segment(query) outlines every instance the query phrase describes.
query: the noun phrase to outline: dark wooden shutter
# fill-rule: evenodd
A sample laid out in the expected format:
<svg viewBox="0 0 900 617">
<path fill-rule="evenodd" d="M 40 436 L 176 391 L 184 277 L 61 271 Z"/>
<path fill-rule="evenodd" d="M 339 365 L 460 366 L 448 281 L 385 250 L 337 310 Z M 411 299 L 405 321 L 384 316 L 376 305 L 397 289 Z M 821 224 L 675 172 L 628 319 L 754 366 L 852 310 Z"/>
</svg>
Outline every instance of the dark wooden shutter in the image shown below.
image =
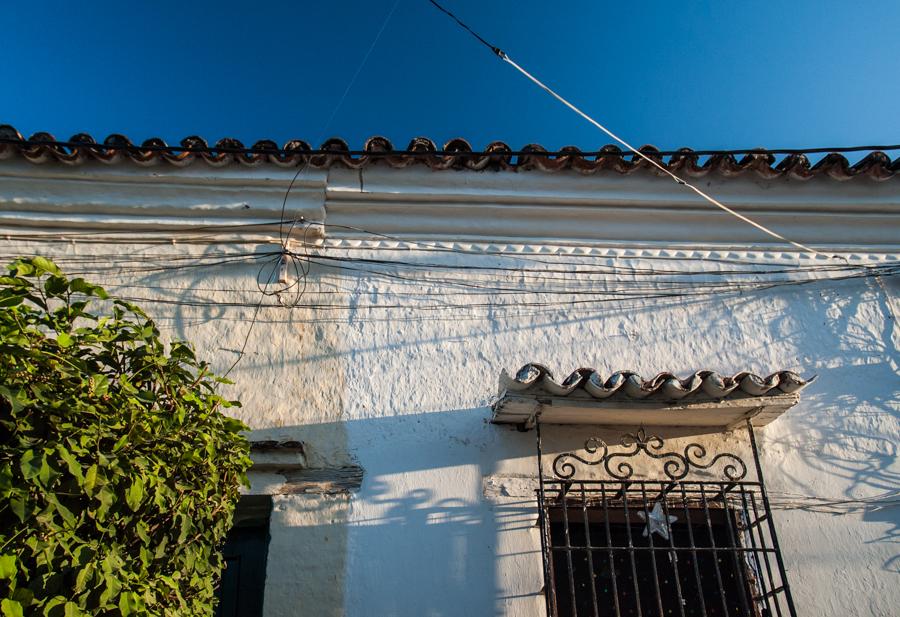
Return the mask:
<svg viewBox="0 0 900 617">
<path fill-rule="evenodd" d="M 217 591 L 218 603 L 214 617 L 262 617 L 267 555 L 269 536 L 269 519 L 272 506 L 271 496 L 246 496 L 241 498 L 234 517 L 234 525 L 228 536 L 223 552 L 226 566 Z"/>
</svg>

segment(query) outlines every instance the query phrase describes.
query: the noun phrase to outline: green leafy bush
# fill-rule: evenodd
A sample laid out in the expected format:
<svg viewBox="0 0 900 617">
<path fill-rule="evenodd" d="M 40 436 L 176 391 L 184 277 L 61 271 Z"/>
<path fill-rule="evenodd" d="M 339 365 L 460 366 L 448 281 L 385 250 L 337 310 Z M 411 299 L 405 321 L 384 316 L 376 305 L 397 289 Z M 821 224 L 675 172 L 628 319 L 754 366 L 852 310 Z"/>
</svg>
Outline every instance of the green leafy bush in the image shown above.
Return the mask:
<svg viewBox="0 0 900 617">
<path fill-rule="evenodd" d="M 0 606 L 3 617 L 34 615 L 211 615 L 215 585 L 223 563 L 220 553 L 250 460 L 243 424 L 222 414 L 220 409 L 237 403 L 220 398 L 215 389 L 220 382 L 183 342 L 172 343 L 167 351 L 152 320 L 135 305 L 109 298 L 104 290 L 79 278 L 69 279 L 48 259 L 38 257 L 16 261 L 0 279 Z M 107 314 L 101 317 L 87 311 L 98 304 Z"/>
</svg>

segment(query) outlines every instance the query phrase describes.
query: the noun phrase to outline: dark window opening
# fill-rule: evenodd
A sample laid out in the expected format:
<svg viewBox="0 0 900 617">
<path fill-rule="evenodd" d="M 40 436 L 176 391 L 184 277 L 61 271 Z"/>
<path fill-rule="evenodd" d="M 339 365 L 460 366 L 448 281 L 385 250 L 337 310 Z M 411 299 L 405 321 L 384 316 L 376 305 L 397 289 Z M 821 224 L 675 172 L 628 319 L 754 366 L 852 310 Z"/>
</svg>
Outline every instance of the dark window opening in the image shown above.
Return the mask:
<svg viewBox="0 0 900 617">
<path fill-rule="evenodd" d="M 785 617 L 791 614 L 769 515 L 761 500 L 760 485 L 752 482 L 650 482 L 557 481 L 544 483 L 544 539 L 546 565 L 548 610 L 551 617 Z"/>
<path fill-rule="evenodd" d="M 569 517 L 574 520 L 568 523 L 569 547 L 582 547 L 566 550 L 566 525 L 559 508 L 551 510 L 552 573 L 556 591 L 557 614 L 562 617 L 573 615 L 593 616 L 595 597 L 599 615 L 614 615 L 613 607 L 617 596 L 620 615 L 673 615 L 720 617 L 728 616 L 749 617 L 755 614 L 748 611 L 751 595 L 747 565 L 743 556 L 728 550 L 736 546 L 724 519 L 725 511 L 711 512 L 711 525 L 692 523 L 675 522 L 670 525 L 671 543 L 654 533 L 654 545 L 663 549 L 651 548 L 650 537 L 643 534 L 646 523 L 632 512 L 626 525 L 624 510 L 609 510 L 609 526 L 601 522 L 575 522 L 582 518 L 583 510 L 570 508 Z M 701 511 L 693 511 L 697 521 L 705 518 Z M 572 557 L 572 576 L 570 581 L 568 561 Z M 573 612 L 571 588 L 575 591 Z M 589 588 L 593 575 L 594 589 Z"/>
<path fill-rule="evenodd" d="M 235 511 L 233 526 L 228 535 L 223 551 L 225 566 L 216 594 L 218 601 L 214 617 L 262 617 L 267 556 L 269 537 L 269 522 L 272 505 L 271 496 L 243 496 Z"/>
</svg>

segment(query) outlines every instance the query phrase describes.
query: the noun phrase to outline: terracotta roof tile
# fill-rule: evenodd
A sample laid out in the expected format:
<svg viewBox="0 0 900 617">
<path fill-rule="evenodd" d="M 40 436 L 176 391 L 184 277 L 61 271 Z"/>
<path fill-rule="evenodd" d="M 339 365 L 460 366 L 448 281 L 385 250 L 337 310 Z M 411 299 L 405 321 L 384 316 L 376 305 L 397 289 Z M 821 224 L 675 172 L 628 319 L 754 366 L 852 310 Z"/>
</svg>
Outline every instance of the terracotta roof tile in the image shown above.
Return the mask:
<svg viewBox="0 0 900 617">
<path fill-rule="evenodd" d="M 684 380 L 669 372 L 660 373 L 647 381 L 634 371 L 617 371 L 605 379 L 593 369 L 583 368 L 574 371 L 561 381 L 557 381 L 549 368 L 539 364 L 528 364 L 519 369 L 514 376 L 503 373 L 501 377 L 501 389 L 507 392 L 522 393 L 541 392 L 556 396 L 567 396 L 577 391 L 584 392 L 596 399 L 616 398 L 677 400 L 696 397 L 723 399 L 732 396 L 753 397 L 795 393 L 813 381 L 815 377 L 804 379 L 790 371 L 778 371 L 766 377 L 761 377 L 751 372 L 744 371 L 731 376 L 724 376 L 709 370 L 698 371 Z"/>
<path fill-rule="evenodd" d="M 26 139 L 12 126 L 0 124 L 0 160 L 18 156 L 34 163 L 55 162 L 72 165 L 95 161 L 111 164 L 129 162 L 140 165 L 169 164 L 183 167 L 200 160 L 211 166 L 271 164 L 284 167 L 308 166 L 318 169 L 339 166 L 356 169 L 378 164 L 396 168 L 423 165 L 435 170 L 451 169 L 531 171 L 554 172 L 570 169 L 585 174 L 604 172 L 628 174 L 649 168 L 652 173 L 660 173 L 645 161 L 612 145 L 605 146 L 597 152 L 586 153 L 572 146 L 551 152 L 537 144 L 528 144 L 516 153 L 504 142 L 493 142 L 477 153 L 464 139 L 452 139 L 440 148 L 431 140 L 421 137 L 411 140 L 404 150 L 399 150 L 385 137 L 371 137 L 360 150 L 353 152 L 345 141 L 335 138 L 327 140 L 316 151 L 306 141 L 292 140 L 280 147 L 272 140 L 261 140 L 248 147 L 235 138 L 224 138 L 211 146 L 201 137 L 193 136 L 183 139 L 178 146 L 171 146 L 158 137 L 136 144 L 123 135 L 113 133 L 99 144 L 90 134 L 78 134 L 65 141 L 58 141 L 48 133 L 36 133 Z M 673 172 L 696 178 L 714 173 L 728 178 L 752 173 L 766 179 L 784 177 L 801 181 L 820 175 L 841 181 L 864 177 L 878 181 L 886 180 L 900 173 L 900 157 L 893 160 L 884 152 L 873 151 L 853 165 L 840 153 L 829 153 L 813 166 L 804 154 L 790 154 L 777 163 L 774 154 L 761 148 L 738 158 L 730 154 L 713 154 L 701 163 L 701 155 L 687 147 L 664 156 L 654 146 L 642 146 L 642 152 L 660 162 Z"/>
</svg>

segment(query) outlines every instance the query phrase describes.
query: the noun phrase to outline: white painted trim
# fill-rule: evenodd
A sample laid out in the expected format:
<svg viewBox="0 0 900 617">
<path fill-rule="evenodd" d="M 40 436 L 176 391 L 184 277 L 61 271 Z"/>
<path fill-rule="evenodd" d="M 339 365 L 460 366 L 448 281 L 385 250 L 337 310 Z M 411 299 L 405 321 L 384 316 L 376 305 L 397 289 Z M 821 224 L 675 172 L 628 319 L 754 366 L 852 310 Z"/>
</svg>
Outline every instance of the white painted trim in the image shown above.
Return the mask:
<svg viewBox="0 0 900 617">
<path fill-rule="evenodd" d="M 627 175 L 607 174 L 435 171 L 418 167 L 399 169 L 376 167 L 364 169 L 303 170 L 290 192 L 285 216 L 326 223 L 326 236 L 339 240 L 369 239 L 372 235 L 340 227 L 353 227 L 409 240 L 452 241 L 485 244 L 663 248 L 676 246 L 685 250 L 785 250 L 753 228 L 705 204 L 676 185 L 649 172 Z M 296 170 L 265 166 L 255 168 L 225 167 L 149 168 L 88 164 L 75 168 L 11 160 L 0 163 L 0 232 L 14 235 L 39 231 L 61 234 L 69 230 L 130 230 L 143 234 L 161 233 L 176 236 L 222 226 L 251 226 L 222 233 L 277 235 L 277 225 L 264 225 L 280 219 L 282 201 Z M 765 180 L 750 175 L 738 178 L 706 177 L 702 187 L 724 202 L 795 241 L 811 244 L 821 250 L 864 253 L 900 253 L 900 182 L 875 182 L 864 179 L 839 183 L 823 177 L 800 182 L 787 179 Z"/>
<path fill-rule="evenodd" d="M 611 427 L 668 427 L 727 430 L 749 419 L 757 427 L 770 423 L 799 402 L 799 395 L 795 394 L 716 400 L 704 400 L 674 403 L 662 401 L 630 400 L 601 400 L 572 397 L 555 397 L 543 395 L 520 395 L 506 394 L 494 405 L 492 419 L 494 424 L 512 424 L 531 428 L 539 415 L 541 424 L 584 425 Z"/>
<path fill-rule="evenodd" d="M 10 234 L 32 233 L 36 231 L 63 234 L 67 231 L 131 230 L 150 235 L 160 232 L 175 236 L 203 231 L 212 235 L 219 233 L 265 234 L 269 236 L 278 230 L 285 194 L 295 171 L 268 168 L 264 170 L 240 169 L 150 169 L 88 165 L 74 169 L 56 166 L 36 166 L 19 160 L 0 163 L 0 229 Z M 307 172 L 299 176 L 291 189 L 285 210 L 285 218 L 322 221 L 324 214 L 326 176 L 321 172 Z"/>
</svg>

